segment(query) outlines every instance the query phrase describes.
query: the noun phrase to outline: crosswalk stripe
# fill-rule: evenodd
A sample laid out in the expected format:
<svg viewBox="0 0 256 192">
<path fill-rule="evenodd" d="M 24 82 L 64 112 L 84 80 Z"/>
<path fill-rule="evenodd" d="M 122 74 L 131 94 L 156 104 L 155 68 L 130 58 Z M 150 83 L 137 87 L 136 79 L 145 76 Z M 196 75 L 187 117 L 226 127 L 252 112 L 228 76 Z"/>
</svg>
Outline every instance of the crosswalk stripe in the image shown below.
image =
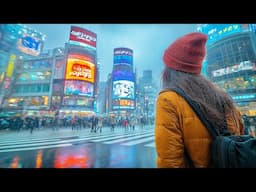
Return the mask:
<svg viewBox="0 0 256 192">
<path fill-rule="evenodd" d="M 17 144 L 16 145 L 24 144 L 29 143 L 27 144 L 31 143 L 31 141 L 22 142 L 16 141 L 11 142 L 1 143 L 0 146 L 13 145 Z M 41 143 L 49 141 L 56 141 L 61 139 L 44 139 L 42 140 L 37 140 L 32 142 L 34 143 Z"/>
<path fill-rule="evenodd" d="M 38 147 L 22 148 L 10 149 L 0 150 L 0 154 L 2 152 L 8 152 L 23 151 L 32 150 L 43 149 L 50 148 L 65 147 L 73 145 L 69 143 L 65 144 L 54 145 L 42 146 Z"/>
<path fill-rule="evenodd" d="M 132 141 L 130 142 L 123 143 L 123 145 L 135 145 L 143 142 L 155 140 L 153 138 L 154 133 L 150 130 L 142 130 L 144 131 L 138 130 L 140 131 L 126 132 L 107 132 L 98 134 L 90 133 L 87 135 L 83 132 L 79 134 L 60 136 L 56 137 L 56 136 L 52 137 L 50 136 L 46 138 L 45 136 L 41 138 L 31 138 L 31 135 L 17 140 L 12 134 L 10 138 L 6 138 L 7 141 L 2 139 L 0 134 L 0 153 L 3 152 L 21 151 L 30 150 L 59 147 L 66 146 L 71 146 L 71 145 L 81 141 L 102 142 L 102 144 L 109 144 L 120 143 L 126 141 Z M 37 135 L 40 136 L 42 135 Z"/>
<path fill-rule="evenodd" d="M 79 135 L 71 135 L 62 137 L 58 136 L 60 137 L 42 138 L 37 138 L 31 139 L 29 138 L 20 140 L 15 138 L 11 139 L 13 140 L 8 140 L 2 141 L 0 142 L 0 146 L 6 145 L 9 144 L 22 144 L 34 142 L 46 141 L 49 140 L 47 141 L 54 140 L 52 141 L 57 140 L 73 137 L 78 137 L 80 136 L 80 138 L 99 138 L 106 137 L 114 135 L 123 135 L 123 133 L 117 133 L 113 134 L 109 133 L 108 134 L 102 135 L 88 135 L 84 136 Z"/>
<path fill-rule="evenodd" d="M 66 136 L 62 137 L 64 136 L 53 137 L 49 138 L 50 137 L 44 138 L 32 138 L 26 137 L 26 140 L 25 138 L 23 139 L 17 139 L 17 137 L 15 138 L 10 139 L 6 140 L 0 142 L 0 145 L 4 143 L 13 142 L 21 142 L 25 141 L 23 142 L 32 141 L 44 140 L 51 139 L 57 139 L 68 138 L 72 136 L 74 137 L 76 136 L 80 136 L 78 135 L 68 135 L 70 136 Z"/>
<path fill-rule="evenodd" d="M 85 141 L 96 138 L 96 139 L 99 138 L 104 138 L 104 140 L 106 136 L 102 135 L 103 136 L 89 136 L 84 138 L 70 139 L 57 141 L 53 141 L 41 143 L 31 143 L 31 142 L 28 144 L 21 143 L 14 145 L 4 146 L 0 147 L 0 150 L 3 149 L 9 148 L 8 149 L 14 148 L 29 147 L 34 146 L 47 145 L 58 144 L 74 142 L 81 141 Z M 126 134 L 121 134 L 121 136 L 122 136 Z M 110 138 L 115 138 L 116 137 L 112 137 Z M 119 133 L 118 135 L 120 135 Z M 107 137 L 109 138 L 111 137 Z"/>
<path fill-rule="evenodd" d="M 142 133 L 137 133 L 135 134 L 123 135 L 112 137 L 111 137 L 100 139 L 90 140 L 93 142 L 99 142 L 111 140 L 116 139 L 127 137 L 129 137 L 139 135 L 145 135 L 143 134 L 148 135 L 149 134 L 150 135 L 153 133 L 146 133 L 140 134 Z"/>
<path fill-rule="evenodd" d="M 131 145 L 139 144 L 145 142 L 154 140 L 154 136 L 151 137 L 142 139 L 141 139 L 129 142 L 127 142 L 120 145 L 132 146 Z"/>
<path fill-rule="evenodd" d="M 132 140 L 145 137 L 146 136 L 150 136 L 154 134 L 152 133 L 147 133 L 149 134 L 135 136 L 133 137 L 125 138 L 111 141 L 105 142 L 103 143 L 106 144 L 112 144 L 126 141 L 131 140 Z"/>
<path fill-rule="evenodd" d="M 81 138 L 90 137 L 96 139 L 107 138 L 108 136 L 108 139 L 111 135 L 111 137 L 123 135 L 130 135 L 133 133 L 125 133 L 121 132 L 123 133 L 114 133 L 110 134 L 112 133 L 108 134 L 100 135 L 86 136 L 81 136 Z M 138 133 L 142 133 L 140 134 L 144 133 L 148 133 L 146 132 L 135 132 Z"/>
<path fill-rule="evenodd" d="M 155 147 L 155 142 L 150 143 L 143 146 L 147 147 Z"/>
</svg>

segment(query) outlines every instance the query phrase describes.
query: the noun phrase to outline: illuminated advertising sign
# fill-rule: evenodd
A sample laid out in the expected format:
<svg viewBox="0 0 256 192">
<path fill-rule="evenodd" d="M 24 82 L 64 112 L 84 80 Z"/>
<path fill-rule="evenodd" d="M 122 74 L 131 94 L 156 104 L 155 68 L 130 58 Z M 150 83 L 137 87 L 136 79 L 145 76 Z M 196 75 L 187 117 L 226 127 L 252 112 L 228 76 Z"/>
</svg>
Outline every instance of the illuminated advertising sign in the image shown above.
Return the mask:
<svg viewBox="0 0 256 192">
<path fill-rule="evenodd" d="M 134 99 L 134 93 L 135 91 L 134 86 L 134 82 L 125 80 L 120 80 L 118 81 L 114 81 L 113 84 L 113 98 L 116 99 L 114 98 L 119 98 Z"/>
<path fill-rule="evenodd" d="M 256 32 L 256 24 L 249 24 L 249 30 L 255 32 Z"/>
<path fill-rule="evenodd" d="M 252 100 L 256 99 L 256 94 L 249 94 L 245 95 L 239 95 L 233 96 L 231 97 L 235 100 Z"/>
<path fill-rule="evenodd" d="M 115 48 L 114 51 L 114 65 L 122 64 L 131 65 L 133 64 L 133 51 L 131 49 L 125 48 Z"/>
<path fill-rule="evenodd" d="M 35 37 L 30 36 L 26 34 L 24 34 L 22 38 L 18 39 L 18 46 L 17 44 L 18 49 L 24 53 L 35 56 L 38 56 L 40 54 L 41 50 L 42 41 L 39 39 Z"/>
<path fill-rule="evenodd" d="M 5 72 L 1 72 L 0 75 L 0 85 L 3 81 L 5 76 Z"/>
<path fill-rule="evenodd" d="M 11 79 L 8 77 L 6 77 L 3 84 L 4 89 L 8 89 L 10 85 Z"/>
<path fill-rule="evenodd" d="M 112 105 L 113 109 L 135 109 L 135 104 L 133 100 L 123 99 L 115 99 L 112 101 Z"/>
<path fill-rule="evenodd" d="M 15 58 L 16 60 L 16 55 L 12 54 L 10 57 L 9 61 L 6 75 L 7 77 L 11 77 L 13 73 Z"/>
<path fill-rule="evenodd" d="M 49 97 L 47 96 L 30 96 L 32 97 L 27 97 L 13 98 L 9 98 L 8 101 L 8 105 L 11 106 L 18 106 L 20 101 L 22 101 L 22 105 L 25 106 L 29 107 L 30 109 L 34 108 L 32 109 L 39 109 L 38 107 L 43 107 L 48 106 L 49 102 Z M 37 107 L 35 107 L 36 105 Z"/>
<path fill-rule="evenodd" d="M 21 64 L 21 67 L 26 70 L 27 69 L 36 69 L 45 68 L 49 68 L 51 69 L 53 61 L 51 60 L 53 59 L 45 59 L 43 60 L 39 59 L 41 60 L 30 61 L 26 61 Z"/>
<path fill-rule="evenodd" d="M 208 35 L 208 39 L 207 43 L 208 45 L 224 37 L 235 33 L 243 31 L 242 30 L 242 26 L 239 24 L 208 24 L 206 25 L 205 25 L 201 28 L 201 32 Z"/>
<path fill-rule="evenodd" d="M 51 78 L 51 74 L 53 74 L 49 71 L 45 71 L 43 72 L 26 72 L 19 74 L 19 76 L 17 78 L 18 81 L 22 81 L 35 80 L 49 80 Z"/>
<path fill-rule="evenodd" d="M 114 51 L 114 55 L 128 55 L 132 56 L 133 54 L 133 50 L 128 48 L 115 48 Z"/>
<path fill-rule="evenodd" d="M 225 68 L 221 68 L 217 70 L 212 71 L 212 76 L 215 77 L 221 76 L 237 72 L 245 70 L 255 70 L 256 66 L 256 64 L 254 63 L 249 62 L 251 61 L 242 61 L 244 62 L 240 62 L 239 66 L 238 64 L 231 66 L 229 66 Z"/>
<path fill-rule="evenodd" d="M 87 81 L 93 83 L 94 83 L 95 79 L 94 74 L 95 76 L 95 64 L 94 64 L 89 61 L 88 62 L 88 57 L 81 55 L 76 55 L 70 54 L 68 57 L 67 61 L 66 72 L 66 79 L 69 80 L 78 80 Z"/>
<path fill-rule="evenodd" d="M 120 80 L 124 80 L 135 81 L 135 77 L 133 72 L 119 70 L 115 70 L 114 72 L 113 70 L 112 77 L 113 81 Z"/>
<path fill-rule="evenodd" d="M 64 92 L 65 95 L 74 95 L 87 96 L 92 97 L 93 95 L 93 88 L 94 88 L 93 84 L 84 81 L 72 80 L 67 80 L 69 81 L 65 81 Z"/>
<path fill-rule="evenodd" d="M 88 45 L 93 47 L 96 48 L 96 44 L 97 36 L 96 34 L 90 31 L 79 27 L 73 26 L 71 26 L 71 28 L 69 40 L 72 41 L 81 43 L 83 45 Z"/>
<path fill-rule="evenodd" d="M 70 96 L 67 96 L 63 97 L 63 105 L 68 106 L 73 106 L 88 107 L 92 108 L 93 104 L 93 99 L 89 98 L 71 98 Z"/>
</svg>

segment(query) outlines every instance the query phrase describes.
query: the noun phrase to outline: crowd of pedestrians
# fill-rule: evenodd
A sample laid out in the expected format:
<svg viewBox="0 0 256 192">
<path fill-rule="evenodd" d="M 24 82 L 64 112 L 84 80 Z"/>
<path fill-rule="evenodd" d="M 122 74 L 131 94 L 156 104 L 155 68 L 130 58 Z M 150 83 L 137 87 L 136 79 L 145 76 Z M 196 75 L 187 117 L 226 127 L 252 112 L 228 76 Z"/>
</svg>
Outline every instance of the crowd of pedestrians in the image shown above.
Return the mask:
<svg viewBox="0 0 256 192">
<path fill-rule="evenodd" d="M 112 132 L 117 128 L 122 128 L 125 130 L 135 130 L 135 126 L 142 128 L 148 124 L 153 125 L 155 119 L 151 118 L 147 120 L 144 116 L 138 117 L 133 116 L 127 117 L 122 117 L 112 116 L 104 117 L 99 115 L 87 116 L 83 117 L 77 116 L 69 116 L 61 118 L 57 116 L 53 117 L 43 116 L 39 117 L 29 115 L 31 116 L 16 116 L 10 117 L 0 118 L 0 129 L 14 130 L 12 131 L 30 130 L 30 134 L 36 129 L 43 129 L 47 128 L 56 131 L 62 128 L 71 128 L 72 131 L 85 129 L 89 129 L 91 133 L 92 132 L 102 132 L 103 128 L 109 127 Z"/>
</svg>

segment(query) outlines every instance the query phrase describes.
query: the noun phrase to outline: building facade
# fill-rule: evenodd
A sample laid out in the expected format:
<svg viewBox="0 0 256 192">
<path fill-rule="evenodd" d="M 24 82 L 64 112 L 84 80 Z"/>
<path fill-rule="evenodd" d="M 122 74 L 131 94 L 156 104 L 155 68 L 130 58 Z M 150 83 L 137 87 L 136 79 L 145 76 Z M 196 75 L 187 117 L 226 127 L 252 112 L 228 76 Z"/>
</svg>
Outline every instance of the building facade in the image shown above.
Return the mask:
<svg viewBox="0 0 256 192">
<path fill-rule="evenodd" d="M 86 29 L 75 26 L 71 26 L 69 41 L 65 47 L 65 62 L 66 60 L 65 70 L 63 78 L 64 87 L 60 110 L 60 115 L 63 116 L 84 116 L 91 115 L 96 113 L 96 108 L 97 104 L 96 102 L 98 94 L 98 86 L 99 76 L 97 62 L 97 48 L 96 50 L 97 35 L 93 32 Z"/>
<path fill-rule="evenodd" d="M 152 70 L 144 70 L 143 73 L 142 77 L 139 78 L 138 88 L 137 90 L 138 94 L 137 99 L 137 115 L 142 116 L 146 119 L 148 123 L 152 122 L 154 120 L 155 114 L 155 106 L 158 90 L 158 89 L 155 83 L 154 82 L 152 74 Z"/>
<path fill-rule="evenodd" d="M 202 32 L 206 32 L 210 40 L 207 45 L 207 56 L 206 60 L 207 64 L 204 71 L 206 76 L 221 88 L 228 92 L 242 113 L 251 116 L 255 116 L 256 114 L 256 45 L 255 25 L 246 24 L 232 24 L 218 25 L 214 24 L 213 26 L 207 24 L 207 30 L 202 30 Z"/>
<path fill-rule="evenodd" d="M 48 53 L 40 55 L 36 58 L 26 59 L 17 59 L 16 65 L 13 77 L 13 81 L 10 87 L 10 90 L 3 104 L 3 108 L 10 111 L 13 110 L 19 110 L 29 114 L 32 113 L 37 113 L 44 114 L 51 109 L 52 84 L 53 80 L 54 66 L 55 61 L 54 57 L 50 51 Z"/>
<path fill-rule="evenodd" d="M 18 69 L 18 63 L 24 59 L 35 58 L 39 57 L 42 52 L 45 39 L 45 35 L 33 29 L 21 24 L 0 24 L 0 100 L 1 110 L 5 110 L 6 106 L 6 100 L 12 93 L 13 84 L 14 84 L 16 80 L 15 72 L 16 66 Z"/>
<path fill-rule="evenodd" d="M 110 115 L 118 116 L 123 118 L 128 116 L 134 113 L 136 106 L 136 102 L 135 104 L 136 99 L 135 90 L 136 89 L 135 76 L 133 69 L 133 50 L 128 48 L 123 47 L 119 47 L 114 49 L 113 69 L 111 74 L 108 79 L 107 85 L 108 89 L 106 92 L 108 98 L 107 105 L 107 110 Z"/>
</svg>

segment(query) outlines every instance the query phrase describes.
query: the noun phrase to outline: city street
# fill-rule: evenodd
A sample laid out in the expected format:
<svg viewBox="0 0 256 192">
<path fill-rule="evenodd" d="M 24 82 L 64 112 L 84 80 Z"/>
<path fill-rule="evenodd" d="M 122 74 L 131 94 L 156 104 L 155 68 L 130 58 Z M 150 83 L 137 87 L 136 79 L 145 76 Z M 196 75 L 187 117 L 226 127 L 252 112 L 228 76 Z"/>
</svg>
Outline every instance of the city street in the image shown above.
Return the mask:
<svg viewBox="0 0 256 192">
<path fill-rule="evenodd" d="M 111 132 L 109 127 L 103 128 L 101 132 L 91 133 L 89 129 L 73 130 L 72 132 L 71 128 L 61 128 L 57 130 L 47 129 L 35 130 L 32 134 L 27 130 L 23 130 L 20 132 L 16 132 L 4 131 L 0 132 L 0 168 L 156 168 L 156 156 L 154 140 L 154 130 L 152 125 L 144 128 L 138 127 L 134 130 L 124 130 L 124 128 L 116 128 L 114 132 Z"/>
</svg>

